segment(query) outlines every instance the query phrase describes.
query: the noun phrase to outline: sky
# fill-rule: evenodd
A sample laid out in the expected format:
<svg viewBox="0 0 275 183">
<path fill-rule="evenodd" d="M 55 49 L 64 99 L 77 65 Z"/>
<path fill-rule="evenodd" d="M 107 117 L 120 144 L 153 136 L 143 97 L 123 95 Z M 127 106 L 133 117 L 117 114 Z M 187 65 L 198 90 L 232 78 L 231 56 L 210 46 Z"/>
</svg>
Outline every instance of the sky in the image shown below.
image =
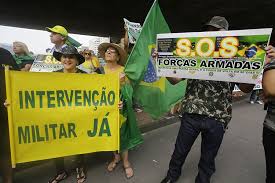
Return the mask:
<svg viewBox="0 0 275 183">
<path fill-rule="evenodd" d="M 6 26 L 1 26 L 0 24 L 0 44 L 8 44 L 12 45 L 13 42 L 16 41 L 24 42 L 28 47 L 30 51 L 34 52 L 36 54 L 41 54 L 45 53 L 47 48 L 51 48 L 54 46 L 53 45 L 50 41 L 50 33 L 44 30 L 29 29 L 23 28 L 14 27 Z M 69 37 L 70 36 L 82 44 L 82 46 L 89 47 L 89 41 L 92 40 L 92 41 L 96 39 L 98 37 L 96 36 L 83 35 L 77 34 L 73 34 L 69 33 Z M 106 38 L 107 41 L 110 38 Z"/>
</svg>

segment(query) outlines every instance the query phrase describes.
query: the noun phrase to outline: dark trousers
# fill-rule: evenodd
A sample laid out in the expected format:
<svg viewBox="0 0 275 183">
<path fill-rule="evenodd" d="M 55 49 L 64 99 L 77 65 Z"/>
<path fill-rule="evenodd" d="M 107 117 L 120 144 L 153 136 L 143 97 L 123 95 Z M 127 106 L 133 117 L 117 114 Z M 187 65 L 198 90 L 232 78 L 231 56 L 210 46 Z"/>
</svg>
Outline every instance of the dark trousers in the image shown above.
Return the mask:
<svg viewBox="0 0 275 183">
<path fill-rule="evenodd" d="M 63 173 L 65 170 L 65 166 L 64 157 L 59 157 L 61 158 L 57 158 L 53 161 L 55 162 L 56 170 L 57 174 Z M 76 158 L 76 168 L 84 168 L 84 155 L 77 155 Z"/>
<path fill-rule="evenodd" d="M 224 134 L 224 124 L 216 120 L 202 115 L 192 114 L 184 114 L 182 118 L 180 129 L 177 138 L 174 151 L 170 161 L 167 177 L 174 181 L 178 179 L 181 174 L 182 167 L 189 152 L 194 142 L 200 133 L 202 138 L 201 147 L 201 156 L 200 161 L 198 166 L 199 170 L 198 174 L 195 181 L 197 183 L 209 183 L 211 176 L 215 171 L 215 159 L 223 138 Z"/>
<path fill-rule="evenodd" d="M 265 127 L 263 129 L 263 143 L 265 152 L 266 164 L 266 183 L 275 183 L 275 132 Z"/>
<path fill-rule="evenodd" d="M 3 104 L 4 103 L 6 98 L 4 70 L 1 66 L 1 63 L 0 66 L 0 135 L 1 133 L 0 142 L 0 173 L 3 177 L 3 181 L 4 183 L 8 182 L 12 182 L 13 176 L 13 174 L 12 176 L 13 171 L 11 163 L 10 149 L 9 134 L 8 122 L 7 111 Z"/>
<path fill-rule="evenodd" d="M 259 95 L 261 90 L 253 90 L 250 96 L 250 101 L 256 102 L 256 101 L 260 100 L 260 99 Z"/>
</svg>

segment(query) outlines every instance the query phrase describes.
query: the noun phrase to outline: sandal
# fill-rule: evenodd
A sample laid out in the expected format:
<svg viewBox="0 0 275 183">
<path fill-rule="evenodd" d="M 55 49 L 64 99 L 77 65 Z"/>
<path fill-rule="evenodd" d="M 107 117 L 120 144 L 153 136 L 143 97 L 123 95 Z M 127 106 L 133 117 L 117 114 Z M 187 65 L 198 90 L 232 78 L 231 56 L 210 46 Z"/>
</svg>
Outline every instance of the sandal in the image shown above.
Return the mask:
<svg viewBox="0 0 275 183">
<path fill-rule="evenodd" d="M 117 165 L 121 160 L 122 159 L 116 160 L 118 159 L 114 159 L 111 163 L 110 162 L 107 168 L 108 171 L 111 172 L 115 169 Z"/>
<path fill-rule="evenodd" d="M 86 175 L 84 169 L 85 168 L 76 168 L 77 178 L 77 183 L 82 183 L 86 181 Z"/>
<path fill-rule="evenodd" d="M 58 174 L 47 183 L 58 183 L 64 180 L 68 177 L 68 173 L 65 171 L 62 172 Z"/>
<path fill-rule="evenodd" d="M 133 177 L 134 175 L 134 173 L 132 168 L 129 164 L 128 166 L 124 166 L 125 174 L 127 179 L 129 179 Z"/>
</svg>

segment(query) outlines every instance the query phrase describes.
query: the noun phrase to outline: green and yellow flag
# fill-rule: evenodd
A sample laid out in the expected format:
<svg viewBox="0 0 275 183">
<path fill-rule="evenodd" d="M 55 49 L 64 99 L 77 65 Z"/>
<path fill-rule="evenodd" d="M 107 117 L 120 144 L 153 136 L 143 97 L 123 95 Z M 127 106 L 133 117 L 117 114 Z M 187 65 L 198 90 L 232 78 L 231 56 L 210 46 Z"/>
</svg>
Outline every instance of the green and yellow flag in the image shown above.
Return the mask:
<svg viewBox="0 0 275 183">
<path fill-rule="evenodd" d="M 161 78 L 157 77 L 156 73 L 154 60 L 152 57 L 153 52 L 156 47 L 156 38 L 157 34 L 162 33 L 169 33 L 170 29 L 165 20 L 162 13 L 157 0 L 153 4 L 146 18 L 142 29 L 138 39 L 127 61 L 125 68 L 125 72 L 128 78 L 130 79 L 134 89 L 134 99 L 143 107 L 144 111 L 150 114 L 154 118 L 158 118 L 164 113 L 170 110 L 173 105 L 183 98 L 185 91 L 186 83 L 182 82 L 176 85 L 171 85 L 166 78 Z"/>
</svg>

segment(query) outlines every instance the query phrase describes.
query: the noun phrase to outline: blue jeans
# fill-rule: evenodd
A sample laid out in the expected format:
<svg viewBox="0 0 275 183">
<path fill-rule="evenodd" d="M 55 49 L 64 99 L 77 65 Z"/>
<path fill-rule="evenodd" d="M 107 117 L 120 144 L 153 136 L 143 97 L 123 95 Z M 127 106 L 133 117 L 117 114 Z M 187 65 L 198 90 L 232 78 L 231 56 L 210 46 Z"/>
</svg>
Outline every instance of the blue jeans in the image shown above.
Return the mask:
<svg viewBox="0 0 275 183">
<path fill-rule="evenodd" d="M 178 179 L 181 174 L 182 167 L 189 152 L 194 142 L 200 133 L 202 138 L 201 147 L 201 156 L 200 161 L 198 166 L 199 170 L 198 174 L 195 181 L 197 183 L 209 183 L 212 175 L 215 171 L 215 159 L 223 138 L 224 134 L 224 124 L 214 119 L 210 118 L 206 116 L 195 114 L 184 114 L 182 118 L 180 129 L 177 138 L 174 151 L 170 161 L 169 168 L 167 175 L 168 178 L 174 181 Z"/>
<path fill-rule="evenodd" d="M 250 101 L 251 101 L 255 102 L 260 100 L 259 93 L 260 95 L 261 90 L 253 90 L 250 96 Z"/>
</svg>

